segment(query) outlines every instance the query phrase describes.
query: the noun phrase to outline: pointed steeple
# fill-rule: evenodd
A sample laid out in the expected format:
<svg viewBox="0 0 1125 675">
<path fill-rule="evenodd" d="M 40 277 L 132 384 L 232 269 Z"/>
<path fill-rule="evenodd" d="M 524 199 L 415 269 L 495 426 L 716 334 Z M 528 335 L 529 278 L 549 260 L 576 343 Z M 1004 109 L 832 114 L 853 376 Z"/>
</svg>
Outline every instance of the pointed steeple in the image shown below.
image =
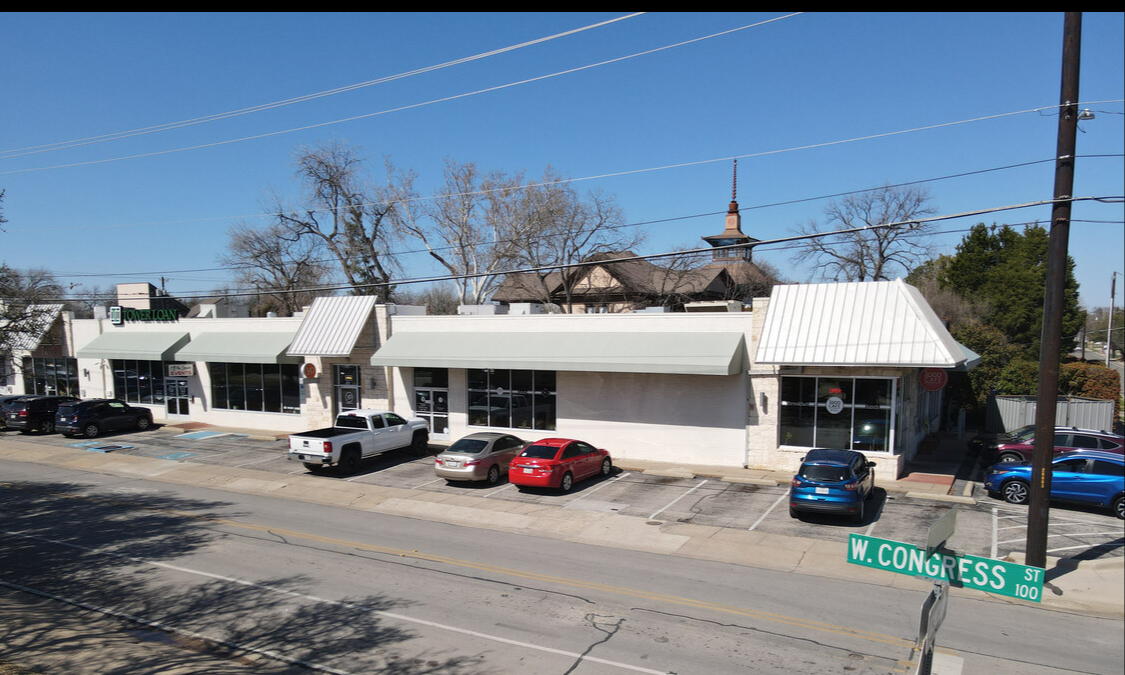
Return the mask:
<svg viewBox="0 0 1125 675">
<path fill-rule="evenodd" d="M 759 241 L 744 234 L 741 229 L 741 217 L 737 197 L 737 158 L 734 162 L 732 185 L 732 195 L 725 221 L 725 228 L 722 233 L 702 238 L 716 249 L 713 253 L 713 261 L 720 263 L 743 261 L 749 261 L 751 257 L 751 245 L 739 248 L 717 248 L 743 244 L 753 244 Z"/>
</svg>

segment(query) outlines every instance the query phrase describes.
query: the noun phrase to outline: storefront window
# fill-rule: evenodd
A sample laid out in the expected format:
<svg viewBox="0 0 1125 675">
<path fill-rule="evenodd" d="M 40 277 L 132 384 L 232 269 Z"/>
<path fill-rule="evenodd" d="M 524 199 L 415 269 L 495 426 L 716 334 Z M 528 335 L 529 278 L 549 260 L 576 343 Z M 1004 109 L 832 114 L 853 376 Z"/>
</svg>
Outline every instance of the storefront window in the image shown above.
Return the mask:
<svg viewBox="0 0 1125 675">
<path fill-rule="evenodd" d="M 499 369 L 471 369 L 467 372 L 469 405 L 468 414 L 470 426 L 483 426 L 504 428 L 554 430 L 556 423 L 556 408 L 555 373 L 550 371 L 530 371 Z"/>
<path fill-rule="evenodd" d="M 895 380 L 887 378 L 800 377 L 783 377 L 781 383 L 780 444 L 793 446 L 837 448 L 873 451 L 889 451 L 893 449 L 892 436 L 894 413 L 893 406 Z"/>
<path fill-rule="evenodd" d="M 211 409 L 241 410 L 293 414 L 300 414 L 300 385 L 299 366 L 295 364 L 266 364 L 208 363 L 212 386 L 211 399 Z"/>
<path fill-rule="evenodd" d="M 22 360 L 23 370 L 24 392 L 29 395 L 58 395 L 79 396 L 79 386 L 76 360 L 64 358 L 38 358 L 26 357 Z"/>
<path fill-rule="evenodd" d="M 122 360 L 111 360 L 110 364 L 113 371 L 114 393 L 116 398 L 132 403 L 153 404 L 163 404 L 165 387 L 164 381 L 167 371 L 168 362 L 156 361 Z"/>
</svg>

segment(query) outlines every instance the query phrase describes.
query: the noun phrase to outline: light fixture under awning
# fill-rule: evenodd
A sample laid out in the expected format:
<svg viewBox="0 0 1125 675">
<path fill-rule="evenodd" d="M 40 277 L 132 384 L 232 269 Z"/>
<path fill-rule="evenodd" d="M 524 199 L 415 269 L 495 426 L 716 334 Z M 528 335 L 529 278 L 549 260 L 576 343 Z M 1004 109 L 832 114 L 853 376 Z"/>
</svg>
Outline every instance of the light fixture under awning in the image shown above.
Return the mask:
<svg viewBox="0 0 1125 675">
<path fill-rule="evenodd" d="M 294 338 L 295 332 L 270 332 L 240 333 L 217 332 L 197 334 L 187 346 L 176 353 L 175 360 L 182 361 L 274 364 L 272 363 L 300 363 L 303 358 L 295 356 L 287 356 L 286 352 Z"/>
<path fill-rule="evenodd" d="M 76 352 L 76 358 L 91 358 L 129 360 L 172 361 L 177 351 L 187 345 L 190 339 L 189 332 L 108 332 L 100 335 Z"/>
<path fill-rule="evenodd" d="M 720 375 L 734 375 L 743 370 L 745 361 L 745 341 L 743 333 L 634 333 L 578 332 L 493 333 L 412 332 L 395 334 L 371 358 L 371 364 L 382 366 L 457 368 L 491 368 L 564 371 Z"/>
</svg>

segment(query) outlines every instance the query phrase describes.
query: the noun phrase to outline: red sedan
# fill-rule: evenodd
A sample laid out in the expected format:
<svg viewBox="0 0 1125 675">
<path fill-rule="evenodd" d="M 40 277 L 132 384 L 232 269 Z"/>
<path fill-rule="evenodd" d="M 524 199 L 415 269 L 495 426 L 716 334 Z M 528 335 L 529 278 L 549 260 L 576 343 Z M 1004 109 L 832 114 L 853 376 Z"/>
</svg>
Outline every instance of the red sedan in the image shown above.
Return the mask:
<svg viewBox="0 0 1125 675">
<path fill-rule="evenodd" d="M 550 438 L 535 442 L 509 463 L 509 481 L 519 487 L 534 487 L 557 488 L 565 492 L 569 491 L 575 482 L 591 476 L 599 475 L 608 476 L 612 471 L 612 462 L 608 452 L 578 440 L 558 438 Z"/>
</svg>

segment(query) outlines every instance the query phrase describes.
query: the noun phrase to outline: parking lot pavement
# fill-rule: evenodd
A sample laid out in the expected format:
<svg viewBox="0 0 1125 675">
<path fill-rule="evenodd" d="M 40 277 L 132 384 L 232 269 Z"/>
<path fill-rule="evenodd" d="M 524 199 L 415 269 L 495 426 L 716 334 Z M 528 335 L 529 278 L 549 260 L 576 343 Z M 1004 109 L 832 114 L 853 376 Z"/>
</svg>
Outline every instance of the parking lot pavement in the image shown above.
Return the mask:
<svg viewBox="0 0 1125 675">
<path fill-rule="evenodd" d="M 956 533 L 948 544 L 952 550 L 996 559 L 1025 550 L 1026 509 L 989 497 L 977 486 L 971 497 L 947 494 L 957 485 L 950 478 L 927 483 L 923 472 L 921 480 L 879 480 L 865 520 L 858 523 L 842 517 L 808 514 L 797 520 L 788 514 L 788 474 L 740 468 L 677 466 L 621 459 L 612 476 L 580 481 L 570 493 L 533 489 L 522 491 L 503 480 L 496 487 L 478 483 L 448 483 L 434 475 L 432 455 L 419 456 L 403 449 L 367 460 L 355 475 L 346 476 L 330 469 L 315 477 L 327 481 L 339 481 L 576 510 L 614 513 L 654 522 L 695 525 L 842 543 L 853 533 L 918 544 L 924 542 L 928 528 L 955 506 L 959 509 Z M 243 468 L 285 475 L 312 475 L 298 462 L 288 461 L 286 440 L 239 431 L 182 433 L 166 428 L 162 431 L 112 433 L 92 441 L 5 431 L 14 439 L 48 445 L 113 449 L 114 453 L 217 466 Z M 1048 555 L 1096 559 L 1125 557 L 1125 524 L 1106 512 L 1053 504 L 1051 511 Z"/>
</svg>

